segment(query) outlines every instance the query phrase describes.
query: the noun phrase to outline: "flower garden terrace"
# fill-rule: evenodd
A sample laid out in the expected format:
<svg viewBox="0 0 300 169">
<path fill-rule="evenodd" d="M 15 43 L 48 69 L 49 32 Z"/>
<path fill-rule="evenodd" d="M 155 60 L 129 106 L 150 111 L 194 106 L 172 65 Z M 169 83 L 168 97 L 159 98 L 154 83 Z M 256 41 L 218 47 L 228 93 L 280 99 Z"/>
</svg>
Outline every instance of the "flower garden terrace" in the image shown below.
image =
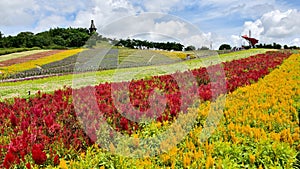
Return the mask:
<svg viewBox="0 0 300 169">
<path fill-rule="evenodd" d="M 143 59 L 133 59 L 137 57 L 139 58 L 143 56 L 145 51 L 128 49 L 121 49 L 119 52 L 119 61 L 123 61 L 118 69 L 102 70 L 103 71 L 90 72 L 75 74 L 70 74 L 59 67 L 66 67 L 61 63 L 66 63 L 74 69 L 75 64 L 78 54 L 74 55 L 69 55 L 64 59 L 52 62 L 49 63 L 47 57 L 44 59 L 50 64 L 43 64 L 43 60 L 35 60 L 28 62 L 22 63 L 22 65 L 13 65 L 11 66 L 22 70 L 17 73 L 13 73 L 12 77 L 23 72 L 34 70 L 26 67 L 36 67 L 36 64 L 42 65 L 40 69 L 33 68 L 40 73 L 36 74 L 34 73 L 32 77 L 19 78 L 15 79 L 10 79 L 6 82 L 5 80 L 0 83 L 0 88 L 2 92 L 0 100 L 7 98 L 20 97 L 28 97 L 28 90 L 33 94 L 39 91 L 50 93 L 65 86 L 72 86 L 74 78 L 82 80 L 75 88 L 91 85 L 98 85 L 99 83 L 112 82 L 116 80 L 112 78 L 118 72 L 123 72 L 129 74 L 136 74 L 134 79 L 141 79 L 153 76 L 165 74 L 171 74 L 177 71 L 185 71 L 189 69 L 194 69 L 207 65 L 220 63 L 247 57 L 269 51 L 264 49 L 255 49 L 244 51 L 240 51 L 227 54 L 208 56 L 206 51 L 204 53 L 206 57 L 178 62 L 175 58 L 180 59 L 180 55 L 185 55 L 184 53 L 176 52 L 165 52 L 157 51 L 158 53 L 157 57 L 152 57 L 154 52 Z M 150 61 L 155 65 L 150 66 L 123 68 L 134 63 L 138 65 Z M 47 67 L 51 65 L 57 68 L 54 70 L 60 70 L 58 74 L 52 72 Z M 82 65 L 86 65 L 85 60 L 91 60 L 80 55 L 84 59 L 79 59 Z M 83 68 L 87 72 L 90 66 L 78 66 L 77 70 Z M 132 77 L 127 75 L 123 79 L 123 81 L 130 81 Z M 203 56 L 203 52 L 196 52 L 195 55 Z M 107 61 L 103 60 L 100 64 L 106 65 Z M 162 60 L 172 61 L 172 63 L 166 63 Z M 51 74 L 39 74 L 42 72 L 47 72 Z M 96 77 L 92 80 L 89 79 L 94 76 Z M 117 65 L 114 61 L 112 65 Z M 92 62 L 93 65 L 98 62 Z M 139 71 L 139 75 L 135 73 Z M 114 51 L 112 56 L 115 56 Z M 50 56 L 51 59 L 55 57 Z M 111 61 L 108 56 L 107 59 Z M 87 51 L 85 52 L 89 53 L 91 52 Z M 87 56 L 93 56 L 92 54 Z M 67 60 L 72 62 L 66 62 Z M 158 61 L 160 65 L 157 65 Z M 70 70 L 71 72 L 75 70 Z M 142 61 L 146 59 L 146 61 Z"/>
<path fill-rule="evenodd" d="M 105 70 L 109 69 L 137 67 L 153 65 L 157 66 L 160 65 L 164 65 L 181 62 L 186 59 L 187 54 L 195 58 L 210 57 L 208 56 L 218 55 L 217 52 L 209 51 L 181 52 L 176 52 L 148 50 L 139 50 L 123 48 L 117 49 L 113 48 L 108 50 L 107 47 L 98 47 L 100 48 L 85 50 L 79 50 L 72 52 L 72 50 L 65 51 L 65 54 L 46 57 L 47 53 L 43 54 L 43 52 L 27 56 L 12 59 L 0 62 L 0 70 L 2 70 L 1 78 L 5 81 L 14 81 L 32 79 L 51 76 L 68 74 L 82 72 Z M 237 56 L 236 59 L 240 56 L 248 57 L 251 54 L 265 53 L 267 50 L 262 49 L 236 52 L 230 56 Z M 56 51 L 48 51 L 48 53 L 54 53 Z M 5 56 L 1 56 L 2 58 L 6 58 Z M 7 56 L 9 58 L 13 58 L 11 55 L 11 57 Z M 17 53 L 13 55 L 19 55 Z M 35 61 L 34 58 L 38 58 Z"/>
<path fill-rule="evenodd" d="M 109 162 L 100 164 L 102 160 L 112 159 L 117 167 L 135 165 L 144 166 L 148 164 L 152 166 L 161 167 L 167 166 L 185 167 L 196 165 L 216 166 L 220 164 L 230 165 L 226 156 L 217 153 L 222 151 L 228 153 L 239 152 L 239 145 L 242 147 L 240 138 L 244 136 L 237 132 L 236 127 L 246 125 L 248 132 L 245 142 L 250 153 L 240 158 L 238 154 L 234 155 L 232 165 L 242 166 L 237 162 L 241 160 L 246 164 L 257 167 L 275 165 L 290 166 L 295 154 L 296 146 L 299 141 L 296 136 L 300 129 L 296 127 L 297 121 L 294 108 L 288 106 L 294 102 L 290 101 L 299 92 L 299 82 L 296 78 L 299 65 L 299 55 L 292 55 L 284 67 L 280 67 L 276 74 L 272 73 L 292 54 L 279 52 L 269 52 L 269 53 L 253 56 L 247 58 L 210 66 L 206 68 L 200 68 L 185 72 L 177 72 L 171 75 L 154 76 L 150 78 L 125 82 L 102 83 L 94 87 L 90 86 L 76 89 L 75 95 L 71 88 L 56 90 L 53 94 L 38 93 L 35 97 L 26 99 L 15 98 L 13 103 L 1 102 L 1 156 L 2 166 L 7 168 L 17 165 L 21 167 L 30 166 L 46 166 L 67 165 L 66 161 L 74 160 L 83 162 L 72 163 L 84 168 L 91 159 L 86 156 L 97 152 L 98 162 L 97 166 L 111 166 Z M 287 117 L 279 123 L 267 124 L 268 120 L 262 119 L 279 117 L 278 108 L 265 117 L 256 113 L 254 119 L 259 118 L 259 124 L 245 123 L 237 123 L 241 121 L 247 121 L 247 119 L 240 119 L 232 120 L 231 115 L 226 112 L 233 104 L 229 105 L 225 108 L 225 115 L 226 122 L 221 123 L 221 129 L 227 131 L 222 135 L 213 135 L 212 140 L 204 144 L 198 143 L 194 136 L 205 124 L 204 120 L 207 115 L 205 108 L 220 95 L 237 91 L 241 92 L 242 88 L 249 86 L 263 87 L 267 83 L 261 82 L 259 86 L 255 85 L 258 80 L 264 81 L 263 77 L 271 72 L 273 78 L 277 74 L 285 74 L 291 82 L 288 82 L 292 91 L 287 97 L 288 101 L 284 111 Z M 179 101 L 184 93 L 196 93 L 199 99 L 206 102 L 200 105 L 199 116 L 195 128 L 185 140 L 168 152 L 158 156 L 141 160 L 130 159 L 126 164 L 124 157 L 115 156 L 98 148 L 93 149 L 93 144 L 97 141 L 99 125 L 95 119 L 102 117 L 117 131 L 139 138 L 152 136 L 168 128 L 169 124 L 180 115 L 180 110 L 188 112 L 180 108 L 182 104 L 187 105 L 192 104 L 193 100 Z M 114 106 L 111 90 L 111 85 L 116 85 L 120 91 L 129 85 L 129 90 L 125 90 L 130 97 L 130 103 L 142 113 L 149 108 L 148 98 L 155 87 L 166 94 L 166 107 L 161 115 L 156 118 L 153 122 L 145 126 L 125 118 Z M 275 144 L 281 144 L 288 151 L 288 158 L 279 163 L 275 156 L 269 162 L 267 157 L 262 156 L 262 151 L 255 155 L 254 151 L 266 142 L 270 142 L 264 135 L 258 134 L 258 131 L 272 137 L 271 143 L 272 147 L 266 151 L 274 150 L 277 155 L 282 149 Z M 172 78 L 179 75 L 183 81 L 187 72 L 192 73 L 196 80 L 196 84 L 189 84 L 193 86 L 187 90 L 179 90 L 177 82 Z M 216 70 L 220 68 L 224 68 L 226 79 L 219 80 L 220 75 L 217 71 L 212 75 L 207 75 L 207 70 Z M 94 107 L 85 104 L 84 99 L 89 100 L 95 96 L 100 111 L 95 111 Z M 82 126 L 77 119 L 84 118 L 92 121 L 87 125 Z M 77 113 L 71 100 L 77 100 L 77 104 L 81 105 Z M 213 90 L 223 83 L 226 87 L 226 91 Z M 236 149 L 225 150 L 226 144 L 236 146 Z M 212 142 L 216 137 L 222 137 L 223 142 Z M 155 116 L 155 111 L 146 114 L 150 118 Z M 145 114 L 132 114 L 137 119 Z M 292 128 L 286 129 L 283 124 L 289 124 Z M 270 126 L 258 128 L 265 123 Z M 258 110 L 261 101 L 254 108 Z M 283 79 L 278 85 L 286 83 Z M 287 68 L 294 63 L 294 67 Z M 120 94 L 121 101 L 125 101 Z M 285 103 L 285 96 L 281 102 Z M 125 110 L 131 108 L 124 106 Z M 281 72 L 291 72 L 291 74 Z M 78 155 L 83 152 L 83 156 Z"/>
</svg>

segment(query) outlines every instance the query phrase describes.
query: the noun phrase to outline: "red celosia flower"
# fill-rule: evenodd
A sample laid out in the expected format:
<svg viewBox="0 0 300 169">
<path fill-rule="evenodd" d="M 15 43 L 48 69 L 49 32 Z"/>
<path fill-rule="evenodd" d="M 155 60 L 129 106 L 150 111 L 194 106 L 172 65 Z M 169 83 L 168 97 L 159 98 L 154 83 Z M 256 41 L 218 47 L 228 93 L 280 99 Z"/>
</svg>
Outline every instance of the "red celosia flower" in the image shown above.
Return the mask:
<svg viewBox="0 0 300 169">
<path fill-rule="evenodd" d="M 10 118 L 10 120 L 12 124 L 12 126 L 17 126 L 18 120 L 14 114 L 15 113 L 11 113 Z"/>
<path fill-rule="evenodd" d="M 39 144 L 35 144 L 32 149 L 32 157 L 36 164 L 40 165 L 44 164 L 47 159 L 46 153 L 42 151 L 43 146 Z"/>
<path fill-rule="evenodd" d="M 26 166 L 27 169 L 31 169 L 31 167 L 30 163 L 27 163 Z"/>
<path fill-rule="evenodd" d="M 10 152 L 8 152 L 5 157 L 3 164 L 5 168 L 9 169 L 14 162 L 15 162 L 17 157 L 12 153 Z"/>
<path fill-rule="evenodd" d="M 54 122 L 54 120 L 52 116 L 51 115 L 47 115 L 44 119 L 45 123 L 48 128 L 51 126 L 52 126 L 52 125 Z"/>
<path fill-rule="evenodd" d="M 59 165 L 60 162 L 59 157 L 57 154 L 54 158 L 54 162 L 53 160 L 54 164 L 55 165 Z"/>
</svg>

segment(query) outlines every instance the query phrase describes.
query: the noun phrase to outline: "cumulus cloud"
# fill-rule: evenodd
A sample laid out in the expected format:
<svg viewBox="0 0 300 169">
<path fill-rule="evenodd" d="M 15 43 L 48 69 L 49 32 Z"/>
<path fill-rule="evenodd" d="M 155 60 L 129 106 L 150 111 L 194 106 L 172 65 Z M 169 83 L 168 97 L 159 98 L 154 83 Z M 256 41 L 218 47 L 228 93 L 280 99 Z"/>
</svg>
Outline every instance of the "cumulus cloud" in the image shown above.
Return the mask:
<svg viewBox="0 0 300 169">
<path fill-rule="evenodd" d="M 262 21 L 260 20 L 258 20 L 254 22 L 248 21 L 247 20 L 244 24 L 244 29 L 242 33 L 242 35 L 249 35 L 249 30 L 251 30 L 251 37 L 253 37 L 260 38 L 263 32 L 264 32 L 264 28 L 262 24 Z"/>
<path fill-rule="evenodd" d="M 292 36 L 296 34 L 300 34 L 300 20 L 296 18 L 300 18 L 300 13 L 298 10 L 294 9 L 293 10 L 289 10 L 285 12 L 280 12 L 282 11 L 277 10 L 267 13 L 261 17 L 262 26 L 265 28 L 263 33 L 265 36 L 270 37 L 279 38 Z"/>
<path fill-rule="evenodd" d="M 36 15 L 34 11 L 38 10 L 40 8 L 35 4 L 34 0 L 29 0 L 25 3 L 21 0 L 13 0 L 15 1 L 9 0 L 1 0 L 0 3 L 0 10 L 1 18 L 0 23 L 1 27 L 22 26 L 28 24 L 26 25 L 31 24 L 35 21 L 34 18 Z"/>
<path fill-rule="evenodd" d="M 55 15 L 50 15 L 52 16 L 48 16 L 39 21 L 37 25 L 34 29 L 33 32 L 41 32 L 49 29 L 50 28 L 63 27 L 67 27 L 72 23 L 65 18 L 66 17 Z"/>
<path fill-rule="evenodd" d="M 212 37 L 210 32 L 206 34 L 202 32 L 195 26 L 177 17 L 170 15 L 159 13 L 144 13 L 142 14 L 125 17 L 102 28 L 101 33 L 106 36 L 114 38 L 132 38 L 145 39 L 159 41 L 167 40 L 172 41 L 176 41 L 181 43 L 185 45 L 193 45 L 197 47 L 205 46 L 209 46 L 209 40 L 206 40 Z"/>
<path fill-rule="evenodd" d="M 283 11 L 275 10 L 264 14 L 263 16 L 255 21 L 249 21 L 245 22 L 244 27 L 243 34 L 247 34 L 247 33 L 250 29 L 252 32 L 252 37 L 254 37 L 260 39 L 266 43 L 278 42 L 279 41 L 283 43 L 287 43 L 285 39 L 289 39 L 294 37 L 295 35 L 299 35 L 300 33 L 300 20 L 296 19 L 300 17 L 300 12 L 296 9 L 289 9 L 291 10 Z"/>
<path fill-rule="evenodd" d="M 152 1 L 146 0 L 148 1 L 144 1 L 144 6 L 146 10 L 146 11 L 155 12 L 168 12 L 173 8 L 179 4 L 177 3 L 183 2 L 179 0 L 170 0 L 166 1 L 160 0 L 150 0 Z"/>
<path fill-rule="evenodd" d="M 236 35 L 231 35 L 231 39 L 232 43 L 231 42 L 232 46 L 241 46 L 242 45 L 241 42 L 241 37 Z"/>
<path fill-rule="evenodd" d="M 15 34 L 18 32 L 12 32 L 19 27 L 19 32 L 24 26 L 31 31 L 43 31 L 48 29 L 53 26 L 64 27 L 68 26 L 79 27 L 88 27 L 92 18 L 99 21 L 97 26 L 102 26 L 118 18 L 130 15 L 141 12 L 141 9 L 132 5 L 129 0 L 88 0 L 84 1 L 80 0 L 54 0 L 50 1 L 46 0 L 38 0 L 40 1 L 32 0 L 25 1 L 21 0 L 5 0 L 0 2 L 0 13 L 3 17 L 0 21 L 0 29 L 5 31 L 5 33 L 11 34 Z"/>
<path fill-rule="evenodd" d="M 145 38 L 160 39 L 178 39 L 186 44 L 199 45 L 203 44 L 203 39 L 210 39 L 207 41 L 213 41 L 214 48 L 218 48 L 217 44 L 228 43 L 235 45 L 239 44 L 239 37 L 237 34 L 247 34 L 250 28 L 252 31 L 252 36 L 260 39 L 260 42 L 287 41 L 290 43 L 298 43 L 295 35 L 299 34 L 300 21 L 294 18 L 299 18 L 300 15 L 298 10 L 288 10 L 284 4 L 277 0 L 244 1 L 232 0 L 172 0 L 168 1 L 156 0 L 151 1 L 141 0 L 88 0 L 84 1 L 80 0 L 27 0 L 26 2 L 22 0 L 2 0 L 0 3 L 0 14 L 2 17 L 0 21 L 0 31 L 6 35 L 9 34 L 13 35 L 22 31 L 30 31 L 37 32 L 47 30 L 52 27 L 89 27 L 91 18 L 94 20 L 99 33 L 104 33 L 117 32 L 122 28 L 125 30 L 118 33 L 122 38 L 129 35 L 135 36 L 140 33 L 145 35 L 137 35 Z M 169 14 L 174 14 L 184 18 L 195 24 L 200 28 L 204 28 L 205 33 L 193 33 L 190 27 L 194 26 L 175 17 L 171 18 L 163 18 L 160 14 L 132 19 L 128 18 L 130 16 L 137 16 L 145 12 L 161 12 Z M 107 25 L 111 26 L 109 31 L 103 31 Z M 211 34 L 218 31 L 221 35 Z M 245 18 L 250 21 L 244 22 Z M 285 11 L 275 10 L 280 9 Z"/>
<path fill-rule="evenodd" d="M 266 0 L 254 1 L 250 1 L 226 0 L 199 0 L 196 5 L 203 9 L 205 12 L 201 14 L 204 14 L 202 18 L 195 19 L 198 21 L 212 20 L 220 18 L 229 17 L 227 16 L 234 17 L 235 17 L 239 19 L 246 18 L 256 19 L 260 17 L 265 13 L 272 11 L 276 9 L 280 9 L 285 8 L 284 4 L 279 3 L 277 0 Z"/>
<path fill-rule="evenodd" d="M 295 39 L 294 38 L 290 44 L 289 42 L 289 46 L 300 46 L 300 38 L 296 38 Z"/>
<path fill-rule="evenodd" d="M 134 7 L 128 0 L 91 0 L 89 7 L 81 10 L 82 11 L 79 11 L 73 23 L 73 26 L 76 26 L 85 27 L 90 24 L 91 19 L 95 20 L 96 27 L 100 28 L 110 23 L 120 19 L 121 18 L 139 13 L 143 10 L 142 9 L 138 7 Z"/>
</svg>

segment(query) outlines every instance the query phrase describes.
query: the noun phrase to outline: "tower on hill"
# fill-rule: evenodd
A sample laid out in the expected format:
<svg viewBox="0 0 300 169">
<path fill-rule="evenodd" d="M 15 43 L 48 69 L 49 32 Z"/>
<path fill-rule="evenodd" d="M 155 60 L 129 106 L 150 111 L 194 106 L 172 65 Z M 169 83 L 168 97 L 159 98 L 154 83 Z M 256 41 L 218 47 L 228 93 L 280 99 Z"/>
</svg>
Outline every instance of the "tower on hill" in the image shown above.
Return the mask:
<svg viewBox="0 0 300 169">
<path fill-rule="evenodd" d="M 89 29 L 90 33 L 91 34 L 95 32 L 96 32 L 97 29 L 94 24 L 94 20 L 91 20 L 91 25 Z"/>
</svg>

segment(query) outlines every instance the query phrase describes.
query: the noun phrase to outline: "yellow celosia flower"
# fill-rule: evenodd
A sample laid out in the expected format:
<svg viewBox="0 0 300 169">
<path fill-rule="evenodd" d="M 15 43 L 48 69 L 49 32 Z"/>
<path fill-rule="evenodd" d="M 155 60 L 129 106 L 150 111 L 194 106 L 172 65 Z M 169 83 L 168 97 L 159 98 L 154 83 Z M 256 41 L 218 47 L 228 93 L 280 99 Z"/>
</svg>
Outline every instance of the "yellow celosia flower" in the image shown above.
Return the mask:
<svg viewBox="0 0 300 169">
<path fill-rule="evenodd" d="M 214 165 L 214 160 L 211 155 L 209 155 L 206 160 L 206 165 L 205 163 L 206 169 L 212 168 Z"/>
<path fill-rule="evenodd" d="M 249 156 L 249 160 L 251 164 L 254 164 L 255 160 L 255 155 L 250 154 Z"/>
<path fill-rule="evenodd" d="M 68 169 L 66 162 L 64 159 L 61 159 L 59 165 L 60 168 L 63 169 Z"/>
</svg>

